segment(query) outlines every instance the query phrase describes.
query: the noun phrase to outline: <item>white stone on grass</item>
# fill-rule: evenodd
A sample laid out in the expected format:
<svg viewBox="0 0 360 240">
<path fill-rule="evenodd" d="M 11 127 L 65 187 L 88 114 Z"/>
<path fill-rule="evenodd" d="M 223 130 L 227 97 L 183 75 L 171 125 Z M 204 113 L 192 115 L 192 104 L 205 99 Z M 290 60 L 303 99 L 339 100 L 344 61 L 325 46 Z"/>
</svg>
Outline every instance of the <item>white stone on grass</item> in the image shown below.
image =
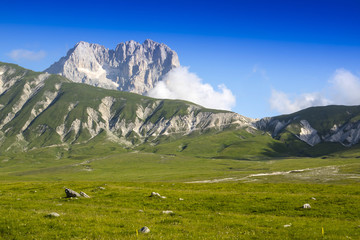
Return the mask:
<svg viewBox="0 0 360 240">
<path fill-rule="evenodd" d="M 158 197 L 163 199 L 167 199 L 166 198 L 165 196 L 161 196 L 160 194 L 156 192 L 152 192 L 150 196 L 151 197 Z"/>
<path fill-rule="evenodd" d="M 65 188 L 66 197 L 68 198 L 75 197 L 80 197 L 81 195 L 77 192 L 67 188 Z"/>
<path fill-rule="evenodd" d="M 81 196 L 86 198 L 90 198 L 90 196 L 89 196 L 84 192 L 81 191 L 80 194 Z"/>
<path fill-rule="evenodd" d="M 48 214 L 47 217 L 58 217 L 61 215 L 55 212 L 52 212 Z"/>
<path fill-rule="evenodd" d="M 160 194 L 156 192 L 152 192 L 150 196 L 151 197 L 161 197 L 161 195 Z"/>
<path fill-rule="evenodd" d="M 169 210 L 166 210 L 161 212 L 164 214 L 173 214 L 173 211 Z"/>
<path fill-rule="evenodd" d="M 306 209 L 310 209 L 311 208 L 310 204 L 307 203 L 303 205 L 303 208 Z"/>
<path fill-rule="evenodd" d="M 142 227 L 139 231 L 141 233 L 149 233 L 150 231 L 151 230 L 147 227 L 146 226 Z"/>
</svg>

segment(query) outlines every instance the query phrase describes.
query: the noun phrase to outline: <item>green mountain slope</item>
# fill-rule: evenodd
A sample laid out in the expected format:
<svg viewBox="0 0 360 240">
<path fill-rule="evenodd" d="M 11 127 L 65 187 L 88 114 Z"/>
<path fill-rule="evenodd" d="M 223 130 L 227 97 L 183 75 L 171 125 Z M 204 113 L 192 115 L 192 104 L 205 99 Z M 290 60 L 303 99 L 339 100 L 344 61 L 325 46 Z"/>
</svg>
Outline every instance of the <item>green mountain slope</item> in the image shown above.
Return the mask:
<svg viewBox="0 0 360 240">
<path fill-rule="evenodd" d="M 229 159 L 252 159 L 297 156 L 319 156 L 333 154 L 353 149 L 360 139 L 360 106 L 333 106 L 309 108 L 292 114 L 263 119 L 256 121 L 232 112 L 208 109 L 189 102 L 178 100 L 159 100 L 131 93 L 104 89 L 82 84 L 74 83 L 60 76 L 34 72 L 12 64 L 0 63 L 0 149 L 3 154 L 41 148 L 46 148 L 55 155 L 79 158 L 85 158 L 98 153 L 124 152 L 130 149 L 146 152 L 208 158 Z"/>
<path fill-rule="evenodd" d="M 270 132 L 275 139 L 281 140 L 289 144 L 298 145 L 300 141 L 304 142 L 311 146 L 322 145 L 327 145 L 324 143 L 339 143 L 344 146 L 350 147 L 358 143 L 360 139 L 360 106 L 333 106 L 317 107 L 313 107 L 296 112 L 291 114 L 278 116 L 270 118 L 263 119 L 257 122 L 257 128 Z M 330 152 L 334 148 L 339 149 L 338 144 L 328 144 Z"/>
<path fill-rule="evenodd" d="M 49 146 L 67 146 L 77 144 L 85 144 L 91 141 L 106 141 L 116 143 L 122 147 L 131 147 L 146 142 L 157 142 L 168 137 L 175 139 L 192 133 L 213 132 L 221 131 L 228 128 L 235 129 L 251 128 L 253 120 L 231 112 L 207 109 L 192 103 L 178 100 L 160 100 L 126 92 L 98 88 L 83 84 L 74 83 L 60 76 L 43 73 L 39 73 L 24 69 L 12 64 L 0 63 L 0 148 L 4 151 L 20 151 Z"/>
</svg>

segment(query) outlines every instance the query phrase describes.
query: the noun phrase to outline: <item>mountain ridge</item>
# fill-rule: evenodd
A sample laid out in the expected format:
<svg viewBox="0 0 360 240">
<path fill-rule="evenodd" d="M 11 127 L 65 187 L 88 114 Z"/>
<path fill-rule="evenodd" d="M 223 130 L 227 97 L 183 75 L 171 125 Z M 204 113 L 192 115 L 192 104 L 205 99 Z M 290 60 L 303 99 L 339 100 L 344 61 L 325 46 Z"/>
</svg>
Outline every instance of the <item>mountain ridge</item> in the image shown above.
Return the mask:
<svg viewBox="0 0 360 240">
<path fill-rule="evenodd" d="M 128 146 L 147 141 L 153 140 L 160 136 L 171 135 L 185 135 L 195 131 L 206 131 L 206 129 L 215 129 L 220 130 L 234 126 L 239 128 L 246 127 L 252 127 L 253 120 L 232 112 L 227 111 L 207 109 L 193 103 L 177 100 L 160 100 L 127 92 L 109 90 L 72 82 L 60 76 L 46 73 L 37 73 L 0 62 L 0 67 L 3 72 L 0 76 L 0 85 L 3 90 L 0 96 L 0 104 L 4 107 L 0 109 L 0 144 L 7 150 L 20 143 L 28 148 L 46 146 L 57 144 L 74 144 L 88 141 L 101 134 L 105 133 L 108 138 L 124 146 Z"/>
<path fill-rule="evenodd" d="M 330 106 L 311 107 L 294 113 L 267 118 L 263 118 L 256 123 L 257 128 L 271 132 L 272 136 L 279 139 L 286 133 L 290 133 L 311 146 L 317 145 L 322 142 L 337 142 L 348 147 L 358 143 L 360 139 L 360 106 L 328 105 Z"/>
<path fill-rule="evenodd" d="M 227 143 L 226 137 L 217 140 L 226 142 L 215 143 L 219 153 L 223 151 L 240 147 L 244 142 L 240 139 L 260 141 L 252 147 L 269 149 L 269 154 L 273 156 L 277 152 L 284 156 L 318 154 L 316 149 L 321 149 L 321 155 L 334 150 L 327 147 L 333 144 L 340 144 L 333 149 L 343 149 L 339 146 L 352 147 L 360 141 L 360 106 L 337 106 L 313 107 L 290 114 L 277 116 L 255 120 L 229 111 L 221 110 L 207 109 L 193 103 L 180 100 L 160 100 L 132 93 L 115 90 L 110 90 L 79 83 L 75 83 L 61 76 L 31 71 L 12 64 L 0 63 L 0 149 L 7 150 L 22 150 L 55 145 L 71 145 L 85 143 L 100 136 L 125 148 L 131 148 L 146 143 L 151 146 L 178 139 L 185 139 L 176 146 L 168 145 L 175 149 L 187 145 L 185 137 L 221 133 L 225 130 L 234 131 L 241 131 L 230 135 L 234 142 Z M 217 141 L 215 136 L 212 141 Z"/>
<path fill-rule="evenodd" d="M 75 82 L 80 82 L 109 89 L 116 89 L 122 91 L 128 91 L 144 95 L 160 81 L 162 77 L 172 69 L 180 66 L 179 60 L 176 52 L 170 49 L 167 45 L 147 39 L 141 44 L 132 40 L 123 43 L 119 43 L 114 50 L 106 48 L 102 45 L 80 41 L 71 49 L 67 53 L 67 54 L 44 71 L 53 74 L 59 74 Z"/>
</svg>

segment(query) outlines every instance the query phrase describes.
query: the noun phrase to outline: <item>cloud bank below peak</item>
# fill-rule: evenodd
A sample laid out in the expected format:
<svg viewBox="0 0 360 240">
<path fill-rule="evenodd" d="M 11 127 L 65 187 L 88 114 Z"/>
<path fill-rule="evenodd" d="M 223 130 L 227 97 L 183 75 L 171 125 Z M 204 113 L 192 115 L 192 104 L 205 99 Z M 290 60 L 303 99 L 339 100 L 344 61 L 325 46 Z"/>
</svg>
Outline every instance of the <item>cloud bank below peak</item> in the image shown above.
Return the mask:
<svg viewBox="0 0 360 240">
<path fill-rule="evenodd" d="M 318 92 L 306 93 L 299 95 L 292 96 L 276 89 L 272 89 L 271 96 L 269 101 L 271 109 L 283 114 L 286 114 L 298 111 L 305 108 L 316 106 L 323 106 L 332 104 L 341 105 L 360 105 L 360 77 L 356 75 L 345 69 L 341 68 L 342 69 L 337 69 L 322 91 Z"/>
<path fill-rule="evenodd" d="M 148 92 L 148 96 L 156 98 L 169 99 L 179 99 L 193 102 L 207 108 L 217 109 L 230 110 L 235 106 L 236 100 L 235 96 L 233 94 L 226 86 L 222 84 L 218 86 L 218 91 L 213 88 L 210 84 L 203 83 L 201 78 L 194 73 L 189 72 L 189 68 L 181 66 L 171 70 L 165 75 L 162 80 L 158 82 L 156 86 Z"/>
</svg>

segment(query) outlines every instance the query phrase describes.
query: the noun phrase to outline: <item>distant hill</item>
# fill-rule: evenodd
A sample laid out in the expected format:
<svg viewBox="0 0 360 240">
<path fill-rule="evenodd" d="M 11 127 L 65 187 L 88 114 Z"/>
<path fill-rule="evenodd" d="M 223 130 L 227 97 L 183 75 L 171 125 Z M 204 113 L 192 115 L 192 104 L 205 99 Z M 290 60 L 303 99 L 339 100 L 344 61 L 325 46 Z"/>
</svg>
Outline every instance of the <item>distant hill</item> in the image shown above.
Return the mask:
<svg viewBox="0 0 360 240">
<path fill-rule="evenodd" d="M 305 142 L 311 146 L 326 142 L 339 143 L 348 147 L 358 143 L 360 139 L 360 106 L 334 106 L 313 107 L 296 112 L 291 114 L 278 116 L 270 118 L 264 118 L 257 122 L 257 127 L 262 130 L 269 131 L 275 139 L 285 139 L 291 137 L 295 137 Z"/>
</svg>

